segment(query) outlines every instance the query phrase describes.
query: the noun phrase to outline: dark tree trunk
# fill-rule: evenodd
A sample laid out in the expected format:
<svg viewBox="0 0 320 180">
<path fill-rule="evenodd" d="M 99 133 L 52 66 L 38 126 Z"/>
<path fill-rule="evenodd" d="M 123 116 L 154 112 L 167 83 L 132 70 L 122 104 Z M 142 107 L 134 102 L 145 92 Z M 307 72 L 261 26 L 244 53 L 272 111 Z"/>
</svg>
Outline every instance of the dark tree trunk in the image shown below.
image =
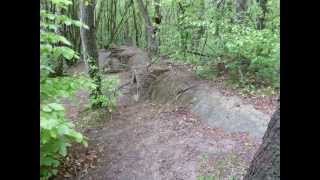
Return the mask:
<svg viewBox="0 0 320 180">
<path fill-rule="evenodd" d="M 89 2 L 88 6 L 84 1 L 86 0 L 81 0 L 80 7 L 80 15 L 81 21 L 89 27 L 89 29 L 86 29 L 83 27 L 80 28 L 80 31 L 82 42 L 83 51 L 84 55 L 84 59 L 88 67 L 89 77 L 93 80 L 96 85 L 96 88 L 92 90 L 91 95 L 90 93 L 91 98 L 96 100 L 97 99 L 102 95 L 101 90 L 101 77 L 99 71 L 98 55 L 96 41 L 96 37 L 94 23 L 94 13 L 95 1 L 93 0 L 89 1 Z M 92 104 L 92 108 L 97 108 L 101 107 L 102 103 L 98 101 Z"/>
<path fill-rule="evenodd" d="M 160 35 L 159 37 L 155 34 L 159 33 L 160 29 L 159 27 L 161 23 L 162 19 L 161 11 L 160 6 L 160 0 L 154 0 L 155 4 L 155 13 L 154 22 L 155 26 L 154 33 L 156 37 L 158 37 L 157 43 L 156 41 L 158 47 L 160 46 Z M 158 50 L 160 49 L 156 49 Z"/>
<path fill-rule="evenodd" d="M 157 52 L 158 47 L 156 41 L 155 30 L 152 24 L 152 22 L 149 15 L 145 5 L 144 5 L 142 0 L 137 0 L 138 6 L 143 17 L 145 22 L 146 28 L 147 41 L 148 53 L 152 55 L 155 55 Z"/>
<path fill-rule="evenodd" d="M 256 153 L 244 179 L 245 180 L 280 180 L 280 102 L 276 111 L 273 115 L 269 124 L 266 132 L 263 138 L 262 144 Z"/>
<path fill-rule="evenodd" d="M 187 50 L 187 34 L 186 30 L 184 26 L 184 20 L 186 16 L 185 15 L 185 6 L 183 2 L 179 1 L 178 4 L 178 30 L 180 34 L 181 47 L 185 58 Z"/>
</svg>

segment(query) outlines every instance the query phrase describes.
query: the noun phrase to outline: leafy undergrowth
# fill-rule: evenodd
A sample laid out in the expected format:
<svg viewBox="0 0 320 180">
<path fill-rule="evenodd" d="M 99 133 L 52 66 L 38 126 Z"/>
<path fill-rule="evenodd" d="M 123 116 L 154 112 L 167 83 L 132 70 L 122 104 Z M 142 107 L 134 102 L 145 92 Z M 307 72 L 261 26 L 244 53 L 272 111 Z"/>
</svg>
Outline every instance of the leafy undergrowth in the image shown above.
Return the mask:
<svg viewBox="0 0 320 180">
<path fill-rule="evenodd" d="M 69 178 L 76 175 L 79 173 L 88 171 L 88 169 L 96 167 L 93 165 L 97 162 L 97 158 L 102 150 L 97 143 L 93 143 L 92 139 L 87 138 L 88 145 L 87 147 L 74 143 L 73 143 L 71 148 L 69 148 L 68 154 L 61 160 L 61 164 L 59 168 L 57 177 L 54 179 L 62 179 Z M 73 104 L 66 100 L 64 104 L 67 110 L 67 116 L 69 116 L 77 131 L 82 133 L 85 137 L 89 137 L 88 133 L 97 128 L 101 127 L 109 120 L 111 116 L 110 112 L 108 108 L 98 109 L 94 110 L 86 108 L 85 103 L 83 103 L 77 106 Z M 86 97 L 87 93 L 83 91 L 78 91 L 77 96 L 79 101 L 86 101 Z"/>
<path fill-rule="evenodd" d="M 116 99 L 121 94 L 117 90 L 119 83 L 119 76 L 115 75 L 109 75 L 107 76 L 103 76 L 102 85 L 102 90 L 104 97 L 105 95 L 106 100 L 105 102 L 106 106 L 100 109 L 91 109 L 90 106 L 89 94 L 88 90 L 83 89 L 79 89 L 72 98 L 68 98 L 64 99 L 64 105 L 67 109 L 66 116 L 74 123 L 77 130 L 83 132 L 87 129 L 97 127 L 103 124 L 106 120 L 110 118 L 111 113 L 115 110 L 116 106 Z"/>
<path fill-rule="evenodd" d="M 88 108 L 89 103 L 88 98 L 88 92 L 83 90 L 79 90 L 71 100 L 69 99 L 64 101 L 64 105 L 66 108 L 67 112 L 66 114 L 75 126 L 75 129 L 80 132 L 86 137 L 90 137 L 90 133 L 95 130 L 100 128 L 112 117 L 110 112 L 108 108 L 96 109 L 95 110 Z M 74 143 L 73 143 L 71 148 L 70 148 L 66 157 L 61 160 L 62 163 L 59 168 L 58 173 L 54 180 L 56 180 L 68 178 L 79 175 L 81 173 L 86 173 L 90 168 L 94 168 L 99 156 L 101 156 L 102 149 L 99 144 L 95 143 L 94 139 L 87 138 L 88 143 L 87 147 Z"/>
<path fill-rule="evenodd" d="M 72 142 L 80 143 L 86 145 L 85 139 L 83 135 L 75 130 L 73 123 L 68 120 L 65 116 L 65 109 L 59 100 L 62 96 L 67 97 L 71 95 L 74 91 L 80 87 L 84 88 L 91 85 L 90 81 L 88 81 L 85 77 L 77 76 L 72 77 L 44 78 L 41 84 L 40 123 L 40 149 L 41 151 L 40 156 L 41 162 L 40 160 L 41 178 L 46 179 L 56 174 L 57 173 L 57 169 L 60 164 L 60 159 L 66 156 L 68 148 L 70 147 Z"/>
<path fill-rule="evenodd" d="M 103 88 L 102 90 L 105 96 L 108 97 L 108 106 L 100 109 L 90 109 L 89 92 L 83 89 L 79 89 L 72 98 L 68 98 L 64 99 L 63 104 L 66 110 L 66 115 L 69 120 L 75 125 L 75 129 L 86 137 L 89 137 L 88 133 L 95 129 L 102 127 L 111 117 L 111 112 L 115 110 L 116 98 L 119 94 L 114 92 L 119 82 L 118 76 L 105 76 L 103 82 Z M 62 162 L 59 168 L 57 177 L 54 179 L 63 179 L 71 177 L 80 173 L 85 173 L 88 169 L 93 168 L 102 150 L 99 146 L 99 144 L 94 143 L 94 139 L 87 139 L 88 145 L 87 147 L 74 143 L 72 145 L 67 154 L 61 161 Z"/>
</svg>

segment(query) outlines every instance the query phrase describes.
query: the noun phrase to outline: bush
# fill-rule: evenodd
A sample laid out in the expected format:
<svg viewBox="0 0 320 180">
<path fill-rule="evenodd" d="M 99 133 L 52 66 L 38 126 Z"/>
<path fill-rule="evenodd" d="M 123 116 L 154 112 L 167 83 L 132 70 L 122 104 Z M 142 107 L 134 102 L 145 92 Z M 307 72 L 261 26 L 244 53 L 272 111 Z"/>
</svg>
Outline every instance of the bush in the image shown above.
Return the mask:
<svg viewBox="0 0 320 180">
<path fill-rule="evenodd" d="M 86 145 L 86 142 L 82 134 L 78 133 L 74 128 L 74 125 L 65 118 L 64 108 L 62 104 L 59 103 L 59 98 L 63 96 L 68 97 L 78 88 L 90 88 L 94 85 L 92 82 L 83 76 L 65 77 L 49 77 L 49 74 L 53 72 L 54 66 L 57 60 L 62 58 L 66 60 L 70 60 L 74 58 L 80 58 L 72 48 L 71 43 L 64 37 L 56 33 L 56 30 L 63 25 L 72 25 L 81 26 L 80 21 L 75 21 L 63 15 L 53 14 L 44 10 L 40 10 L 41 19 L 40 20 L 40 179 L 47 179 L 56 174 L 61 158 L 67 154 L 67 148 L 71 146 L 71 142 L 81 143 Z M 57 8 L 65 8 L 72 2 L 68 0 L 64 0 L 60 1 L 52 1 L 53 4 L 57 6 Z"/>
<path fill-rule="evenodd" d="M 213 4 L 204 8 L 198 5 L 199 1 L 180 1 L 184 6 L 184 12 L 182 13 L 177 10 L 176 20 L 168 19 L 166 24 L 161 24 L 160 37 L 162 43 L 159 50 L 164 53 L 170 53 L 171 58 L 183 60 L 196 66 L 195 71 L 200 77 L 211 78 L 220 73 L 219 64 L 223 63 L 229 75 L 229 79 L 235 84 L 242 87 L 254 87 L 259 88 L 270 87 L 275 88 L 279 87 L 279 65 L 280 59 L 279 54 L 280 48 L 279 35 L 279 25 L 280 21 L 278 1 L 274 0 L 268 1 L 267 8 L 267 13 L 265 17 L 265 28 L 261 30 L 257 29 L 256 24 L 256 20 L 262 13 L 261 7 L 254 1 L 250 2 L 249 8 L 244 14 L 243 21 L 239 23 L 234 21 L 235 14 L 234 1 L 228 0 L 222 5 Z M 170 10 L 172 5 L 164 3 L 162 7 Z M 206 16 L 200 17 L 196 12 L 201 12 Z M 196 52 L 203 55 L 195 55 L 189 51 Z M 199 31 L 202 27 L 206 31 Z M 245 60 L 246 66 L 242 65 Z"/>
<path fill-rule="evenodd" d="M 76 76 L 72 77 L 62 77 L 41 79 L 43 80 L 40 84 L 40 99 L 41 97 L 40 106 L 40 176 L 42 179 L 46 179 L 57 173 L 57 168 L 62 157 L 64 157 L 67 153 L 67 148 L 71 146 L 71 142 L 75 142 L 80 143 L 86 145 L 86 142 L 83 136 L 74 129 L 74 125 L 65 118 L 65 114 L 63 105 L 59 103 L 59 97 L 67 97 L 71 96 L 73 92 L 78 89 L 87 87 L 89 89 L 93 83 L 87 78 L 83 76 Z"/>
</svg>

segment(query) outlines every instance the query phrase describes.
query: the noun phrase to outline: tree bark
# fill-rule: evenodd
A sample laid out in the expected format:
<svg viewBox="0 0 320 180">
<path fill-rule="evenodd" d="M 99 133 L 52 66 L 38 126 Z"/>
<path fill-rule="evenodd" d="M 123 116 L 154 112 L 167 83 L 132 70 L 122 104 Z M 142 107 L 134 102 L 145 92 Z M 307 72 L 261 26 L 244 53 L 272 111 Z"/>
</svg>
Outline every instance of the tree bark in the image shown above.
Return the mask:
<svg viewBox="0 0 320 180">
<path fill-rule="evenodd" d="M 178 22 L 178 30 L 180 34 L 180 42 L 182 50 L 183 51 L 184 57 L 186 57 L 187 45 L 187 39 L 188 35 L 185 28 L 184 24 L 184 20 L 186 16 L 185 15 L 185 6 L 184 1 L 179 1 L 178 4 Z"/>
<path fill-rule="evenodd" d="M 135 7 L 134 4 L 134 0 L 131 0 L 133 5 L 132 7 L 133 13 L 133 20 L 135 31 L 135 42 L 137 47 L 139 47 L 139 33 L 136 17 Z"/>
<path fill-rule="evenodd" d="M 123 33 L 123 39 L 126 45 L 127 44 L 131 44 L 130 31 L 129 21 L 128 18 L 125 21 L 125 25 L 124 25 L 125 27 Z M 124 14 L 123 13 L 123 17 L 127 15 L 127 11 L 128 12 L 130 11 L 129 7 L 131 6 L 128 6 L 128 1 L 125 1 L 125 6 L 126 10 Z"/>
<path fill-rule="evenodd" d="M 155 13 L 154 22 L 155 26 L 154 33 L 156 37 L 158 38 L 157 43 L 156 41 L 158 48 L 160 45 L 160 36 L 158 36 L 155 34 L 159 33 L 160 29 L 159 27 L 161 23 L 162 19 L 161 11 L 160 6 L 160 0 L 154 0 L 155 4 Z M 159 49 L 160 48 L 156 49 L 159 50 Z M 157 53 L 159 53 L 158 51 Z"/>
<path fill-rule="evenodd" d="M 148 12 L 145 5 L 144 5 L 142 0 L 137 0 L 138 6 L 143 17 L 145 22 L 146 28 L 147 41 L 147 45 L 148 53 L 152 55 L 155 55 L 157 52 L 158 47 L 156 41 L 155 30 L 153 26 L 150 18 L 148 14 Z"/>
<path fill-rule="evenodd" d="M 133 22 L 135 30 L 135 43 L 138 48 L 139 46 L 139 32 L 137 22 L 135 8 L 134 4 L 134 0 L 131 0 L 133 5 L 132 7 L 133 13 Z"/>
<path fill-rule="evenodd" d="M 269 123 L 267 130 L 263 138 L 262 144 L 256 153 L 244 179 L 245 180 L 280 180 L 280 103 L 279 104 Z M 280 102 L 280 99 L 278 101 Z"/>
<path fill-rule="evenodd" d="M 83 27 L 80 28 L 80 33 L 82 41 L 82 44 L 84 56 L 84 60 L 88 66 L 88 70 L 90 78 L 95 82 L 96 88 L 92 90 L 91 94 L 90 95 L 92 99 L 96 100 L 102 95 L 101 88 L 101 77 L 99 72 L 98 51 L 97 53 L 96 37 L 94 23 L 94 14 L 95 0 L 91 0 L 86 2 L 86 0 L 81 0 L 80 7 L 80 15 L 81 21 L 89 27 L 89 29 L 86 29 Z M 98 101 L 95 101 L 92 105 L 93 108 L 99 108 L 102 106 L 102 102 Z"/>
<path fill-rule="evenodd" d="M 257 18 L 257 29 L 260 30 L 264 29 L 265 27 L 265 18 L 267 11 L 267 0 L 257 0 L 257 2 L 259 5 L 262 11 L 261 15 Z"/>
<path fill-rule="evenodd" d="M 244 12 L 247 10 L 248 4 L 248 0 L 236 0 L 236 4 L 235 6 L 236 10 L 236 14 L 235 21 L 238 23 L 242 21 L 243 19 Z"/>
</svg>

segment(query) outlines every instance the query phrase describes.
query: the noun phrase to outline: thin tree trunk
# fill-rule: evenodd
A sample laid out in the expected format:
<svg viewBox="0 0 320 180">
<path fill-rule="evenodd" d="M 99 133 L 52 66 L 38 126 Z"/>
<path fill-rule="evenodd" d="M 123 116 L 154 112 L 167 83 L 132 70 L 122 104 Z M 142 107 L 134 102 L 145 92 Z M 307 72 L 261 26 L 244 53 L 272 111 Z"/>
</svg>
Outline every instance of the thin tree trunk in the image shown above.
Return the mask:
<svg viewBox="0 0 320 180">
<path fill-rule="evenodd" d="M 139 47 L 139 32 L 137 24 L 136 15 L 134 3 L 134 0 L 131 0 L 133 5 L 132 7 L 133 11 L 133 20 L 135 31 L 135 36 L 136 46 Z"/>
<path fill-rule="evenodd" d="M 91 94 L 90 95 L 92 99 L 96 100 L 102 95 L 101 88 L 101 77 L 99 72 L 98 51 L 97 53 L 96 37 L 94 23 L 94 14 L 95 0 L 91 0 L 88 5 L 85 4 L 85 0 L 81 0 L 80 7 L 80 15 L 81 21 L 89 27 L 89 29 L 86 29 L 83 27 L 80 28 L 80 35 L 81 35 L 83 51 L 84 55 L 84 59 L 88 67 L 89 76 L 94 82 L 96 86 L 96 88 L 92 90 Z M 99 108 L 103 105 L 101 101 L 95 101 L 92 105 L 93 108 Z"/>
<path fill-rule="evenodd" d="M 125 27 L 123 32 L 123 36 L 125 44 L 130 44 L 130 40 L 131 40 L 129 36 L 130 30 L 129 22 L 128 18 L 125 22 L 125 26 L 124 24 Z M 126 9 L 124 14 L 122 15 L 125 16 L 128 14 L 126 13 L 130 11 L 128 4 L 128 1 L 125 1 L 125 7 Z"/>
<path fill-rule="evenodd" d="M 279 104 L 276 111 L 273 115 L 269 124 L 266 132 L 263 138 L 263 141 L 260 147 L 256 153 L 244 179 L 245 180 L 280 180 L 280 103 Z M 280 98 L 279 101 L 280 102 Z"/>
<path fill-rule="evenodd" d="M 187 32 L 184 31 L 186 31 L 184 27 L 183 27 L 185 16 L 185 8 L 183 4 L 181 3 L 183 2 L 178 2 L 178 28 L 180 35 L 180 41 L 181 47 L 183 51 L 184 57 L 186 57 L 187 45 Z"/>
<path fill-rule="evenodd" d="M 107 45 L 108 48 L 109 46 L 116 38 L 120 29 L 121 28 L 123 23 L 126 22 L 127 22 L 128 18 L 129 17 L 126 17 L 129 11 L 129 9 L 132 4 L 132 2 L 129 3 L 131 4 L 127 4 L 128 6 L 126 8 L 124 15 L 123 14 L 122 18 L 115 28 L 114 33 L 114 34 L 109 41 Z"/>
<path fill-rule="evenodd" d="M 158 49 L 157 47 L 157 51 L 158 51 L 159 51 L 160 41 L 160 35 L 159 37 L 156 35 L 159 34 L 160 29 L 159 27 L 161 23 L 162 19 L 161 11 L 160 6 L 160 0 L 154 0 L 155 4 L 155 14 L 154 21 L 155 25 L 154 30 L 154 36 L 157 37 L 158 37 L 158 40 L 156 38 L 157 42 L 156 42 Z M 156 52 L 158 53 L 160 52 L 158 52 Z"/>
<path fill-rule="evenodd" d="M 248 0 L 236 0 L 236 4 L 235 6 L 236 10 L 236 14 L 235 21 L 238 23 L 240 23 L 243 19 L 244 14 L 247 9 L 248 5 L 246 4 L 248 4 Z"/>
<path fill-rule="evenodd" d="M 143 17 L 145 22 L 146 28 L 147 41 L 148 53 L 152 55 L 155 55 L 157 52 L 158 47 L 157 46 L 154 28 L 152 25 L 151 19 L 150 18 L 148 14 L 148 12 L 145 6 L 144 5 L 142 0 L 137 0 L 138 6 Z"/>
<path fill-rule="evenodd" d="M 257 19 L 257 29 L 260 30 L 264 29 L 265 27 L 265 18 L 267 11 L 267 0 L 257 0 L 257 4 L 258 2 L 260 7 L 261 7 L 262 13 Z"/>
<path fill-rule="evenodd" d="M 99 11 L 98 10 L 96 17 L 97 15 L 95 25 L 96 25 L 96 29 L 98 29 L 100 25 L 101 21 L 102 13 L 104 13 L 104 11 L 105 1 L 101 1 Z"/>
<path fill-rule="evenodd" d="M 196 49 L 199 48 L 201 39 L 203 35 L 205 32 L 205 27 L 202 25 L 201 25 L 198 30 L 196 34 L 195 43 L 193 47 Z M 205 4 L 204 0 L 201 0 L 200 2 L 200 6 L 199 19 L 200 21 L 204 21 L 205 5 Z"/>
<path fill-rule="evenodd" d="M 111 0 L 111 3 L 110 7 L 111 9 L 109 14 L 109 18 L 108 18 L 110 23 L 109 28 L 110 26 L 110 38 L 108 39 L 112 39 L 115 33 L 116 23 L 116 2 L 115 0 Z"/>
</svg>

